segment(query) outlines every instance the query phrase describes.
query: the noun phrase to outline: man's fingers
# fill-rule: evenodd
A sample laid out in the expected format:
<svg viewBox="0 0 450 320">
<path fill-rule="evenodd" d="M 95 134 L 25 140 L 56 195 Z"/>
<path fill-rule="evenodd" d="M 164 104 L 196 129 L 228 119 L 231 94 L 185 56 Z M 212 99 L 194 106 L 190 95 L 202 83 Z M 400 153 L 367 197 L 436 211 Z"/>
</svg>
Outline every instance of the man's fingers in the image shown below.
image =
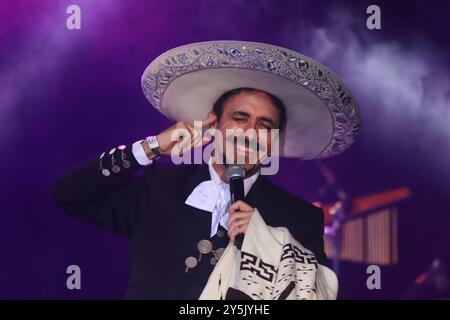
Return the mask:
<svg viewBox="0 0 450 320">
<path fill-rule="evenodd" d="M 245 227 L 249 224 L 249 220 L 244 220 L 246 221 L 240 221 L 236 222 L 232 225 L 230 227 L 229 231 L 230 233 L 234 233 L 239 232 L 239 230 L 243 229 L 243 227 Z"/>
<path fill-rule="evenodd" d="M 238 200 L 230 206 L 230 212 L 233 211 L 253 211 L 254 209 L 249 205 L 243 201 L 242 200 Z"/>
<path fill-rule="evenodd" d="M 254 211 L 254 209 L 248 210 L 241 210 L 234 208 L 230 208 L 230 216 L 233 216 L 240 213 L 247 215 L 249 215 L 253 213 Z"/>
<path fill-rule="evenodd" d="M 251 211 L 246 212 L 240 211 L 239 212 L 231 213 L 227 224 L 229 225 L 235 222 L 236 221 L 243 219 L 249 219 L 251 216 L 253 212 Z"/>
<path fill-rule="evenodd" d="M 207 118 L 203 120 L 202 121 L 202 128 L 208 127 L 212 124 L 217 120 L 217 116 L 213 113 L 209 113 Z"/>
<path fill-rule="evenodd" d="M 183 122 L 178 129 L 184 130 L 179 133 L 179 140 L 180 146 L 184 151 L 192 149 L 194 147 L 199 147 L 205 145 L 210 141 L 205 141 L 202 134 L 201 130 L 196 130 L 197 128 L 193 126 L 193 122 Z"/>
<path fill-rule="evenodd" d="M 194 125 L 194 121 L 185 121 L 179 122 L 174 126 L 173 130 L 183 130 L 177 134 L 179 138 L 177 142 L 181 145 L 178 146 L 185 151 L 194 147 L 199 147 L 207 144 L 211 141 L 212 137 L 204 136 L 202 129 L 207 128 L 217 120 L 217 116 L 213 113 L 209 113 L 207 118 L 201 121 L 201 126 Z"/>
<path fill-rule="evenodd" d="M 235 237 L 239 234 L 245 234 L 255 209 L 250 206 L 243 201 L 239 200 L 232 204 L 229 209 L 230 215 L 227 225 L 228 230 L 228 234 L 232 243 L 235 241 Z"/>
<path fill-rule="evenodd" d="M 237 235 L 241 234 L 245 234 L 247 230 L 248 227 L 249 226 L 244 224 L 244 225 L 235 226 L 234 228 L 229 230 L 228 234 L 232 243 L 234 243 Z"/>
<path fill-rule="evenodd" d="M 251 219 L 251 216 L 245 216 L 247 217 L 235 218 L 234 220 L 230 220 L 227 225 L 228 230 L 233 230 L 236 226 L 240 226 L 249 224 Z"/>
<path fill-rule="evenodd" d="M 231 242 L 234 243 L 237 235 L 240 233 L 238 231 L 235 227 L 234 229 L 229 231 L 228 234 Z"/>
</svg>

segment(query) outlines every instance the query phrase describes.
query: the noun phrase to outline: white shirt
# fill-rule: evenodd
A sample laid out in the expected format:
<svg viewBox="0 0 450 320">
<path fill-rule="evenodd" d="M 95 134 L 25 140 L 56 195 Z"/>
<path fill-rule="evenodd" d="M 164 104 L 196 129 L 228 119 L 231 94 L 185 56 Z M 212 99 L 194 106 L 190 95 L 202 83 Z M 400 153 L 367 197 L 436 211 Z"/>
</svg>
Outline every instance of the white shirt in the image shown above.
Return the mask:
<svg viewBox="0 0 450 320">
<path fill-rule="evenodd" d="M 144 140 L 140 140 L 133 143 L 132 148 L 132 152 L 135 158 L 139 164 L 144 165 L 148 165 L 152 163 L 153 161 L 148 158 L 141 144 L 141 142 Z"/>
<path fill-rule="evenodd" d="M 186 199 L 185 203 L 191 206 L 202 210 L 212 212 L 211 227 L 211 231 L 210 236 L 213 237 L 217 232 L 219 224 L 227 230 L 227 224 L 229 217 L 230 196 L 229 185 L 222 181 L 212 165 L 212 159 L 210 158 L 208 162 L 208 167 L 211 180 L 204 181 L 199 184 Z M 152 160 L 148 159 L 141 145 L 142 140 L 134 143 L 132 147 L 133 154 L 139 164 L 144 165 L 148 165 L 152 163 Z M 259 175 L 259 171 L 251 176 L 244 179 L 244 194 L 247 195 L 253 185 L 256 181 Z"/>
</svg>

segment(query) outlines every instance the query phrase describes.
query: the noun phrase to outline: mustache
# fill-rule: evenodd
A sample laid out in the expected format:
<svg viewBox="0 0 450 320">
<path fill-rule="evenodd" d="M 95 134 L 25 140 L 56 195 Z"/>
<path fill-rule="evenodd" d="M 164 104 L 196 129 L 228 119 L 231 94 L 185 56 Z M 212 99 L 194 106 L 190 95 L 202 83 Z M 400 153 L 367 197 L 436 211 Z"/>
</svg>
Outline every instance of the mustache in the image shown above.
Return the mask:
<svg viewBox="0 0 450 320">
<path fill-rule="evenodd" d="M 239 136 L 235 135 L 231 135 L 226 137 L 226 142 L 231 144 L 237 147 L 244 147 L 248 149 L 250 151 L 258 151 L 265 152 L 267 148 L 265 144 L 259 143 L 258 139 L 250 138 L 245 135 L 241 135 Z"/>
</svg>

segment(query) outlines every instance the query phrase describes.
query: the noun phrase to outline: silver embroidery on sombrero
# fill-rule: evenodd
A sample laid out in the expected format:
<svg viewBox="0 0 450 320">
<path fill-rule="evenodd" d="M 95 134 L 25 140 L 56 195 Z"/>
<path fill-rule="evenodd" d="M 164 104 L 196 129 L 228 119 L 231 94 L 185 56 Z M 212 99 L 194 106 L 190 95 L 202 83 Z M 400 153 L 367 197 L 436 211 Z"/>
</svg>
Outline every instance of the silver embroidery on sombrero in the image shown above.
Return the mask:
<svg viewBox="0 0 450 320">
<path fill-rule="evenodd" d="M 281 48 L 270 46 L 260 47 L 249 44 L 244 46 L 238 47 L 223 43 L 206 44 L 195 48 L 186 48 L 185 53 L 178 53 L 168 57 L 157 68 L 157 72 L 147 73 L 142 82 L 142 88 L 146 97 L 154 107 L 160 110 L 160 103 L 169 84 L 178 77 L 187 73 L 204 69 L 219 68 L 235 68 L 262 71 L 277 75 L 300 85 L 309 90 L 324 101 L 331 114 L 333 122 L 333 135 L 328 144 L 316 158 L 327 158 L 341 153 L 349 147 L 360 133 L 360 112 L 347 87 L 327 70 L 318 65 L 312 60 L 294 52 L 289 52 Z"/>
</svg>

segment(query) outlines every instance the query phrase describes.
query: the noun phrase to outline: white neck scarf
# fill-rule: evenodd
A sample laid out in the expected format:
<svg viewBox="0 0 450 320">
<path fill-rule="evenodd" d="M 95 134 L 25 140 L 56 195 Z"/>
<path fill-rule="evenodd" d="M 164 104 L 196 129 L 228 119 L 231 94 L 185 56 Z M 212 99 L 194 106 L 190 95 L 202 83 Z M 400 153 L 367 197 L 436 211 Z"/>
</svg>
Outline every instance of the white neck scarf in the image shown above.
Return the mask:
<svg viewBox="0 0 450 320">
<path fill-rule="evenodd" d="M 186 204 L 201 210 L 207 211 L 212 213 L 211 226 L 211 231 L 210 236 L 213 237 L 217 232 L 219 224 L 226 229 L 228 229 L 226 225 L 229 217 L 229 211 L 228 213 L 231 198 L 228 184 L 222 181 L 212 165 L 212 160 L 210 157 L 208 165 L 211 180 L 201 182 L 192 192 L 185 201 Z M 245 179 L 244 180 L 244 193 L 247 194 L 259 175 L 259 171 L 253 175 Z"/>
</svg>

